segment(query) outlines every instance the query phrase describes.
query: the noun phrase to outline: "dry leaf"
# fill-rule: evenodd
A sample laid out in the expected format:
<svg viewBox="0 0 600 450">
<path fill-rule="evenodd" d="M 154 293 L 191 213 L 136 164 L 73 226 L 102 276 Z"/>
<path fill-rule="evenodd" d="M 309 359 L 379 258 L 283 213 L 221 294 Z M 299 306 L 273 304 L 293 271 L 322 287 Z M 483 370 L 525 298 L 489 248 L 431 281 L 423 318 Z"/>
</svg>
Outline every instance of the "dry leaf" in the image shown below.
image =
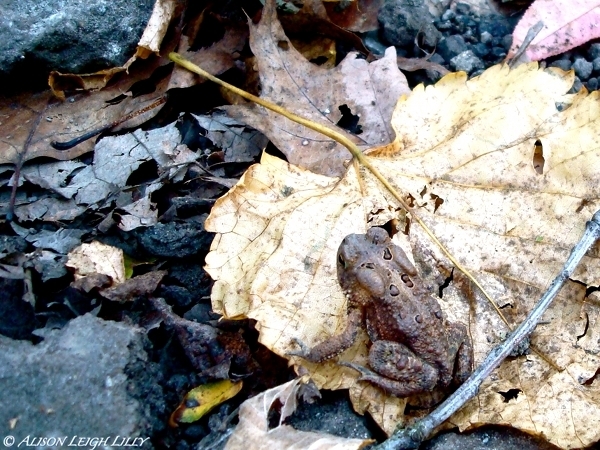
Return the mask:
<svg viewBox="0 0 600 450">
<path fill-rule="evenodd" d="M 506 58 L 512 58 L 523 42 L 530 28 L 540 21 L 544 22 L 544 27 L 532 42 L 525 52 L 529 61 L 538 61 L 570 50 L 600 36 L 600 28 L 598 24 L 600 20 L 600 1 L 596 0 L 536 0 L 527 10 L 517 25 L 513 33 L 513 43 Z"/>
<path fill-rule="evenodd" d="M 76 280 L 95 273 L 102 274 L 110 276 L 114 283 L 121 283 L 125 281 L 125 271 L 123 251 L 115 247 L 101 243 L 96 240 L 89 244 L 83 244 L 69 253 L 66 266 L 74 269 L 75 273 L 74 275 Z"/>
<path fill-rule="evenodd" d="M 541 70 L 533 63 L 510 71 L 506 66 L 495 66 L 468 82 L 464 73 L 449 74 L 432 87 L 418 86 L 409 97 L 399 101 L 392 119 L 398 136 L 393 144 L 373 150 L 372 163 L 401 191 L 412 196 L 417 212 L 459 261 L 471 271 L 498 303 L 516 326 L 558 272 L 587 221 L 600 206 L 600 156 L 597 150 L 600 133 L 600 93 L 567 95 L 574 76 L 555 69 Z M 317 175 L 265 155 L 260 165 L 252 166 L 228 194 L 217 202 L 206 222 L 206 229 L 218 233 L 206 258 L 207 270 L 216 281 L 212 292 L 213 309 L 231 318 L 250 317 L 257 319 L 261 342 L 281 356 L 295 348 L 294 337 L 311 346 L 344 329 L 346 319 L 345 302 L 336 278 L 335 253 L 343 237 L 397 217 L 398 204 L 368 172 L 362 172 L 366 195 L 362 195 L 353 167 L 339 180 Z M 597 247 L 585 257 L 570 281 L 531 338 L 534 345 L 561 370 L 554 369 L 534 353 L 504 362 L 482 386 L 479 395 L 449 421 L 463 429 L 486 424 L 505 423 L 543 436 L 563 448 L 582 447 L 600 439 L 600 382 L 595 376 L 600 366 L 597 318 L 600 311 L 596 299 L 585 299 L 586 286 L 600 285 L 600 261 Z M 441 305 L 450 320 L 466 323 L 472 336 L 477 364 L 506 335 L 506 327 L 482 296 L 457 277 L 445 290 Z M 402 418 L 404 400 L 386 396 L 380 390 L 363 383 L 355 383 L 356 372 L 331 362 L 315 366 L 298 358 L 294 361 L 306 367 L 319 387 L 349 388 L 357 410 L 367 409 L 389 433 Z M 450 271 L 451 266 L 414 223 L 404 248 L 424 274 L 440 268 Z M 365 335 L 339 359 L 366 365 Z M 544 163 L 541 172 L 534 164 L 534 157 L 541 146 Z M 506 392 L 518 392 L 516 399 L 505 401 Z"/>
<path fill-rule="evenodd" d="M 357 54 L 350 54 L 333 70 L 325 69 L 310 63 L 296 50 L 285 35 L 277 17 L 273 2 L 266 2 L 259 25 L 250 24 L 250 45 L 257 59 L 262 89 L 261 96 L 304 117 L 333 128 L 342 116 L 339 106 L 346 105 L 352 113 L 359 116 L 362 133 L 357 136 L 338 128 L 338 130 L 360 145 L 378 145 L 393 141 L 394 135 L 389 122 L 397 97 L 409 91 L 406 80 L 397 67 L 394 47 L 388 49 L 384 58 L 371 64 L 359 58 Z M 228 113 L 261 131 L 285 154 L 290 162 L 323 174 L 335 176 L 344 173 L 343 161 L 348 158 L 346 149 L 334 141 L 272 112 L 253 106 L 233 106 L 226 109 Z"/>
<path fill-rule="evenodd" d="M 345 29 L 355 32 L 365 32 L 378 29 L 379 25 L 377 18 L 378 11 L 384 3 L 383 0 L 355 0 L 350 2 L 336 1 L 324 1 L 324 5 L 327 11 L 327 14 L 333 23 Z"/>
<path fill-rule="evenodd" d="M 268 449 L 295 449 L 328 450 L 337 449 L 342 450 L 361 449 L 373 442 L 369 440 L 353 439 L 347 439 L 323 433 L 300 431 L 282 423 L 296 410 L 296 396 L 303 380 L 299 378 L 266 391 L 246 401 L 240 406 L 239 423 L 225 446 L 225 450 Z M 280 409 L 280 418 L 278 426 L 274 428 L 269 428 L 269 412 L 274 408 Z"/>
</svg>

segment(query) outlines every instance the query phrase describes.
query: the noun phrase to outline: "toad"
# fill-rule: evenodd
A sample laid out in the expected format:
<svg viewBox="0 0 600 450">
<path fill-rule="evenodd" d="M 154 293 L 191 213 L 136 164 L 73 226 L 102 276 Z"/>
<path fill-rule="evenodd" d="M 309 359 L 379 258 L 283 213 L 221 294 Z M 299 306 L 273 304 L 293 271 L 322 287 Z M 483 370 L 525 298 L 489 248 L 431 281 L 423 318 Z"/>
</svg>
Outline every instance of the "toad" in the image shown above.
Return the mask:
<svg viewBox="0 0 600 450">
<path fill-rule="evenodd" d="M 352 345 L 360 328 L 364 326 L 371 341 L 368 360 L 370 369 L 356 364 L 343 363 L 360 372 L 359 380 L 367 381 L 398 397 L 406 397 L 440 388 L 456 387 L 468 377 L 472 369 L 473 356 L 471 343 L 464 325 L 447 321 L 435 297 L 429 293 L 415 268 L 402 249 L 393 243 L 384 229 L 373 227 L 365 234 L 350 234 L 342 241 L 337 254 L 337 271 L 339 283 L 348 301 L 348 321 L 346 329 L 340 334 L 331 337 L 310 349 L 297 340 L 301 350 L 289 353 L 314 362 L 320 362 L 338 355 Z"/>
</svg>

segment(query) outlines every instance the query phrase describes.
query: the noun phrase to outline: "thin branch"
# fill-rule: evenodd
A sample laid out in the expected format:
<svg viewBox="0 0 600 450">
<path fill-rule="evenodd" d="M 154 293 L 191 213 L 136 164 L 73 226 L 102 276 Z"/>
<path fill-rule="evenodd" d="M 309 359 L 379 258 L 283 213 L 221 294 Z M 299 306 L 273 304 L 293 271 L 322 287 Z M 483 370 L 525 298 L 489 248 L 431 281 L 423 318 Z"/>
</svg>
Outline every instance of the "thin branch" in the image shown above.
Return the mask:
<svg viewBox="0 0 600 450">
<path fill-rule="evenodd" d="M 510 334 L 506 340 L 491 351 L 483 362 L 459 388 L 430 414 L 409 427 L 404 429 L 398 430 L 386 441 L 374 448 L 378 450 L 393 450 L 418 448 L 419 444 L 429 437 L 434 430 L 459 409 L 470 399 L 476 395 L 481 384 L 490 374 L 512 351 L 520 342 L 532 333 L 544 313 L 550 305 L 566 281 L 572 274 L 587 251 L 600 237 L 600 210 L 593 215 L 591 220 L 587 222 L 585 231 L 579 242 L 574 246 L 560 273 L 552 282 L 549 288 L 523 322 Z"/>
</svg>

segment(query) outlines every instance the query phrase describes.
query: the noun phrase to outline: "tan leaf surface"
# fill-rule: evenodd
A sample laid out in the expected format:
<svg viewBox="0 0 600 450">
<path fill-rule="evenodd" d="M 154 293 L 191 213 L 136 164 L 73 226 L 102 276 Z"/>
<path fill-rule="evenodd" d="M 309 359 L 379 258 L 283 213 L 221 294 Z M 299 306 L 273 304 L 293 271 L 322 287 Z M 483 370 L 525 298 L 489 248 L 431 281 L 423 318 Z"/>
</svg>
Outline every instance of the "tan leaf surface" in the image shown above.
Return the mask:
<svg viewBox="0 0 600 450">
<path fill-rule="evenodd" d="M 392 119 L 398 136 L 394 144 L 373 150 L 373 162 L 401 192 L 412 195 L 417 212 L 444 244 L 474 274 L 515 325 L 521 321 L 559 270 L 584 229 L 585 223 L 600 206 L 600 155 L 598 151 L 600 105 L 598 93 L 567 95 L 573 76 L 558 70 L 541 70 L 533 63 L 510 71 L 506 66 L 495 66 L 468 82 L 463 74 L 449 74 L 432 87 L 417 87 L 409 97 L 399 101 Z M 207 269 L 216 282 L 212 295 L 214 309 L 228 317 L 251 317 L 257 319 L 261 342 L 282 356 L 294 348 L 293 337 L 313 345 L 344 329 L 346 319 L 344 298 L 336 281 L 335 253 L 343 237 L 398 217 L 398 203 L 367 173 L 363 173 L 366 195 L 362 195 L 352 167 L 341 180 L 319 176 L 265 155 L 260 165 L 252 166 L 236 186 L 215 205 L 205 227 L 218 234 L 206 259 Z M 599 367 L 598 300 L 585 297 L 586 286 L 600 285 L 600 263 L 597 246 L 586 257 L 532 336 L 532 342 L 557 368 L 553 367 L 534 353 L 505 361 L 482 386 L 479 395 L 449 421 L 463 429 L 488 423 L 506 423 L 539 435 L 564 448 L 582 447 L 600 439 L 600 387 L 595 375 Z M 465 322 L 471 332 L 477 364 L 508 332 L 490 305 L 455 271 L 454 281 L 444 291 L 441 306 L 451 320 Z M 298 358 L 295 362 L 306 367 L 319 387 L 349 388 L 357 410 L 369 409 L 389 433 L 403 417 L 404 400 L 388 397 L 376 388 L 355 382 L 356 372 L 331 362 L 314 366 Z M 451 265 L 413 223 L 408 238 L 411 246 L 401 243 L 423 274 L 450 273 Z M 365 335 L 341 356 L 340 360 L 366 364 Z M 535 144 L 541 145 L 544 162 L 541 174 L 534 165 Z M 507 402 L 502 393 L 519 391 L 517 397 Z"/>
<path fill-rule="evenodd" d="M 351 53 L 334 69 L 329 70 L 310 63 L 294 47 L 284 33 L 276 14 L 274 2 L 267 2 L 262 13 L 262 19 L 258 25 L 250 24 L 250 44 L 257 61 L 262 89 L 262 97 L 320 124 L 335 128 L 342 115 L 338 107 L 345 105 L 356 115 L 360 115 L 361 135 L 353 135 L 341 129 L 337 129 L 359 144 L 371 146 L 391 142 L 395 136 L 389 122 L 397 97 L 409 91 L 406 80 L 397 67 L 395 50 L 390 48 L 383 59 L 370 64 Z M 262 108 L 251 106 L 233 106 L 226 109 L 229 113 L 264 133 L 287 157 L 290 162 L 322 174 L 336 176 L 344 173 L 343 161 L 347 158 L 346 150 L 337 142 Z"/>
<path fill-rule="evenodd" d="M 84 243 L 69 253 L 66 266 L 74 269 L 75 275 L 75 279 L 79 279 L 88 275 L 96 273 L 102 274 L 110 276 L 115 284 L 119 284 L 125 282 L 125 271 L 123 250 L 117 248 L 97 241 L 88 244 Z"/>
<path fill-rule="evenodd" d="M 293 413 L 297 406 L 296 398 L 303 381 L 299 378 L 268 390 L 254 397 L 247 400 L 240 406 L 239 423 L 225 446 L 225 450 L 268 449 L 298 449 L 331 450 L 336 449 L 343 450 L 360 449 L 373 442 L 368 440 L 342 438 L 324 433 L 299 431 L 288 425 L 284 425 L 283 421 Z M 274 428 L 269 428 L 269 412 L 277 403 L 281 409 L 280 420 L 278 426 Z"/>
</svg>

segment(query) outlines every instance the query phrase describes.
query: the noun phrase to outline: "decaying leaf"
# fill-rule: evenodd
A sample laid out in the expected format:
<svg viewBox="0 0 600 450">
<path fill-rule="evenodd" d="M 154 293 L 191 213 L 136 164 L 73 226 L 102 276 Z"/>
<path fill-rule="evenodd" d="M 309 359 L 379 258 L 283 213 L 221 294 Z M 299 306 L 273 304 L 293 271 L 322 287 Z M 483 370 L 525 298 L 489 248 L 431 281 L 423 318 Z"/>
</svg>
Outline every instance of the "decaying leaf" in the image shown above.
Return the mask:
<svg viewBox="0 0 600 450">
<path fill-rule="evenodd" d="M 561 267 L 590 217 L 600 206 L 600 105 L 598 93 L 567 95 L 574 75 L 553 69 L 542 70 L 534 63 L 511 70 L 506 66 L 495 66 L 468 82 L 464 73 L 449 74 L 432 87 L 417 86 L 409 97 L 400 99 L 392 117 L 397 138 L 392 144 L 371 150 L 371 161 L 399 191 L 411 196 L 415 210 L 449 251 L 483 284 L 514 325 L 518 325 Z M 345 302 L 336 278 L 336 251 L 343 237 L 398 218 L 398 204 L 368 172 L 361 171 L 365 191 L 361 191 L 353 166 L 341 180 L 314 174 L 266 155 L 259 165 L 252 166 L 228 194 L 217 202 L 206 222 L 206 229 L 218 233 L 206 259 L 207 270 L 216 281 L 212 294 L 213 309 L 231 318 L 250 317 L 257 319 L 261 342 L 281 356 L 295 348 L 295 337 L 311 346 L 344 329 L 346 322 Z M 600 438 L 600 383 L 596 376 L 600 364 L 597 319 L 600 309 L 594 298 L 586 298 L 586 286 L 599 286 L 600 262 L 597 246 L 584 259 L 530 340 L 555 367 L 533 353 L 505 361 L 482 386 L 479 395 L 449 421 L 463 429 L 490 423 L 505 423 L 541 435 L 563 448 L 584 447 Z M 480 293 L 457 276 L 444 290 L 441 306 L 450 320 L 465 323 L 471 333 L 477 364 L 506 335 L 506 327 Z M 294 362 L 307 368 L 319 388 L 349 388 L 357 411 L 367 410 L 390 433 L 398 422 L 411 419 L 402 415 L 405 402 L 366 384 L 353 382 L 356 372 L 331 362 L 317 365 L 295 358 Z M 452 266 L 415 223 L 410 223 L 408 241 L 399 242 L 425 275 L 441 269 L 449 274 Z M 366 365 L 365 334 L 338 359 Z M 541 147 L 544 160 L 542 171 L 537 163 Z M 510 401 L 502 393 L 518 392 Z"/>
<path fill-rule="evenodd" d="M 268 390 L 246 401 L 240 406 L 239 423 L 225 446 L 225 450 L 288 448 L 308 448 L 316 450 L 325 450 L 338 449 L 342 450 L 361 449 L 373 442 L 369 440 L 343 438 L 323 433 L 299 431 L 283 423 L 297 408 L 296 398 L 298 390 L 303 382 L 302 378 L 298 378 L 282 385 Z M 279 422 L 275 428 L 269 428 L 269 412 L 274 408 L 280 409 Z"/>
<path fill-rule="evenodd" d="M 258 25 L 250 24 L 250 44 L 257 61 L 262 89 L 261 96 L 317 123 L 335 128 L 343 113 L 339 108 L 345 105 L 353 115 L 358 115 L 361 134 L 352 134 L 340 128 L 337 129 L 355 142 L 364 145 L 378 145 L 393 141 L 394 135 L 389 122 L 397 97 L 409 91 L 406 80 L 397 67 L 395 51 L 391 47 L 382 59 L 370 64 L 353 53 L 348 55 L 335 69 L 329 70 L 310 63 L 295 49 L 284 33 L 276 14 L 274 2 L 267 2 L 262 13 L 262 19 Z M 344 171 L 343 162 L 347 157 L 346 149 L 334 141 L 272 112 L 260 108 L 239 105 L 226 108 L 228 113 L 268 135 L 271 140 L 287 157 L 290 162 L 317 172 L 329 175 L 341 175 Z"/>
<path fill-rule="evenodd" d="M 125 272 L 123 251 L 117 248 L 97 241 L 88 244 L 84 243 L 69 253 L 66 266 L 74 269 L 74 275 L 76 280 L 91 274 L 97 273 L 107 275 L 116 283 L 121 283 L 125 281 Z"/>
<path fill-rule="evenodd" d="M 230 380 L 222 380 L 199 386 L 189 391 L 185 396 L 183 400 L 177 408 L 172 414 L 169 420 L 169 424 L 175 428 L 180 423 L 191 423 L 197 421 L 214 408 L 225 401 L 235 396 L 241 389 L 243 385 L 242 381 L 233 382 Z"/>
<path fill-rule="evenodd" d="M 536 0 L 527 10 L 517 25 L 513 33 L 513 43 L 506 58 L 512 58 L 522 44 L 530 28 L 540 21 L 544 22 L 544 27 L 525 52 L 529 61 L 538 61 L 570 50 L 600 36 L 600 29 L 598 25 L 600 18 L 600 1 L 596 0 Z"/>
</svg>

